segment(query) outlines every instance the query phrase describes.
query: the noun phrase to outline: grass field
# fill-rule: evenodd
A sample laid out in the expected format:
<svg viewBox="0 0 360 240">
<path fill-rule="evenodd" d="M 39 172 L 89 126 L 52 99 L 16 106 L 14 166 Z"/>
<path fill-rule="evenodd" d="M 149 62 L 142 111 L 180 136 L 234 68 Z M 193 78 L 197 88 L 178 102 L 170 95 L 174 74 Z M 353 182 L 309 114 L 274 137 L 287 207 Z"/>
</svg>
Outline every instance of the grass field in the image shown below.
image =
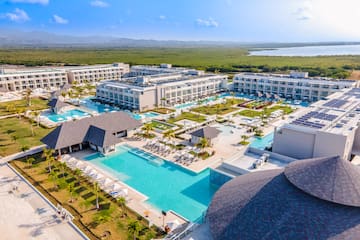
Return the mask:
<svg viewBox="0 0 360 240">
<path fill-rule="evenodd" d="M 206 121 L 206 117 L 202 116 L 203 115 L 196 114 L 189 112 L 184 112 L 178 116 L 174 118 L 171 118 L 167 121 L 170 123 L 174 123 L 181 120 L 185 119 L 193 121 L 200 123 Z"/>
<path fill-rule="evenodd" d="M 310 75 L 319 73 L 322 75 L 328 75 L 343 74 L 344 70 L 360 69 L 360 56 L 338 56 L 306 57 L 247 56 L 248 50 L 243 48 L 215 47 L 213 48 L 131 48 L 109 49 L 0 49 L 0 64 L 20 64 L 33 65 L 74 64 L 94 64 L 120 62 L 124 62 L 132 64 L 151 64 L 170 63 L 176 66 L 193 67 L 200 69 L 213 70 L 218 69 L 222 72 L 243 71 L 286 71 L 291 69 L 306 70 L 310 72 Z M 349 76 L 348 73 L 345 77 Z"/>
<path fill-rule="evenodd" d="M 144 219 L 124 206 L 120 206 L 108 195 L 103 192 L 99 191 L 99 201 L 100 209 L 96 210 L 96 190 L 92 182 L 66 167 L 61 166 L 58 161 L 52 162 L 52 169 L 53 175 L 49 174 L 47 169 L 48 163 L 38 155 L 37 155 L 31 168 L 25 159 L 12 161 L 11 164 L 21 171 L 30 182 L 51 201 L 55 204 L 59 203 L 67 209 L 75 218 L 74 222 L 86 233 L 91 240 L 96 239 L 134 239 L 133 235 L 128 229 L 130 223 L 135 221 L 138 225 L 138 229 L 136 234 L 136 239 L 143 240 L 147 239 L 160 238 L 155 228 L 148 228 L 147 223 Z M 106 231 L 111 235 L 105 238 L 100 238 Z M 72 185 L 73 191 L 70 196 L 69 185 Z"/>
<path fill-rule="evenodd" d="M 21 100 L 20 100 L 5 102 L 0 103 L 0 116 L 10 115 L 11 114 L 15 114 L 18 109 L 29 110 L 40 110 L 48 108 L 47 104 L 48 102 L 49 101 L 38 98 L 32 98 L 31 101 L 31 106 L 28 107 L 25 99 Z"/>
<path fill-rule="evenodd" d="M 223 115 L 234 111 L 238 109 L 231 106 L 242 103 L 245 101 L 241 99 L 227 99 L 225 103 L 216 104 L 203 106 L 192 108 L 191 111 L 192 111 L 208 115 L 212 115 L 217 114 Z"/>
<path fill-rule="evenodd" d="M 31 127 L 30 122 L 26 119 L 20 119 L 13 117 L 15 118 L 0 119 L 0 155 L 3 156 L 9 155 L 17 152 L 21 152 L 23 146 L 31 147 L 41 145 L 40 139 L 52 130 L 36 126 L 36 123 L 33 124 L 34 136 L 32 136 Z"/>
</svg>

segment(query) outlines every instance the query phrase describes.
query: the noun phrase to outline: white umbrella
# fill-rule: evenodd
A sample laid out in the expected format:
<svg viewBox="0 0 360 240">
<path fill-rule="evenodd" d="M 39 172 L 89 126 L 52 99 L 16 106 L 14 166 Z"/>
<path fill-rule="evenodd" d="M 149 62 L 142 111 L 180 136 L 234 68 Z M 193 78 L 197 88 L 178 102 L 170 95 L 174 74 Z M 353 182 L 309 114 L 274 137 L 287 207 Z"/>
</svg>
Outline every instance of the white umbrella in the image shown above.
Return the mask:
<svg viewBox="0 0 360 240">
<path fill-rule="evenodd" d="M 101 173 L 98 173 L 92 177 L 96 180 L 99 180 L 103 178 L 104 177 Z"/>
<path fill-rule="evenodd" d="M 94 170 L 92 170 L 86 174 L 89 175 L 87 176 L 93 177 L 93 176 L 98 174 L 98 172 L 97 171 L 93 169 Z"/>
<path fill-rule="evenodd" d="M 118 183 L 114 183 L 111 188 L 112 191 L 120 190 L 121 188 L 121 187 Z"/>
<path fill-rule="evenodd" d="M 89 173 L 94 169 L 92 167 L 88 166 L 86 166 L 84 170 L 83 170 L 85 174 L 88 173 Z"/>
<path fill-rule="evenodd" d="M 121 196 L 126 197 L 124 196 L 128 196 L 128 189 L 124 188 L 125 189 L 121 189 L 118 195 Z"/>
<path fill-rule="evenodd" d="M 75 165 L 76 168 L 80 169 L 84 164 L 83 162 L 78 161 Z"/>
<path fill-rule="evenodd" d="M 100 183 L 102 186 L 106 186 L 110 184 L 111 182 L 112 184 L 112 180 L 108 178 L 105 178 L 101 180 Z"/>
</svg>

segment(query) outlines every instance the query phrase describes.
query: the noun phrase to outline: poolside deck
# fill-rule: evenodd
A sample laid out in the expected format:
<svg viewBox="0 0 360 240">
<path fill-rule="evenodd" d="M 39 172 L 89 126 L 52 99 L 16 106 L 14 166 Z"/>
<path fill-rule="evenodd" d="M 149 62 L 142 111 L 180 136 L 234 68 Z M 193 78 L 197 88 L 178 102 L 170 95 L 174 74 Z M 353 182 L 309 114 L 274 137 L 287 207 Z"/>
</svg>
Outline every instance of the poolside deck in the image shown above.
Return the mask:
<svg viewBox="0 0 360 240">
<path fill-rule="evenodd" d="M 53 208 L 36 192 L 24 181 L 8 166 L 4 164 L 0 166 L 0 200 L 1 204 L 0 211 L 0 225 L 1 239 L 56 239 L 54 240 L 71 239 L 73 240 L 88 239 L 83 237 L 67 222 L 61 219 Z M 16 191 L 13 187 L 17 187 Z"/>
</svg>

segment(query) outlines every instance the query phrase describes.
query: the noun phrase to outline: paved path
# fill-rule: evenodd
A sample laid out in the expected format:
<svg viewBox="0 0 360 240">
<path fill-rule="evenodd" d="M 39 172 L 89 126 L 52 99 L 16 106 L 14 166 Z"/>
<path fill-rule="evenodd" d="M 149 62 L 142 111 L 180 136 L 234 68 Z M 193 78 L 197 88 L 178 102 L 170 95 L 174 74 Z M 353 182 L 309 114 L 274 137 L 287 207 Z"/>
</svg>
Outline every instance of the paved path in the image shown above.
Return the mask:
<svg viewBox="0 0 360 240">
<path fill-rule="evenodd" d="M 69 239 L 74 240 L 87 239 L 80 235 L 78 231 L 68 222 L 62 220 L 57 214 L 53 207 L 46 202 L 43 198 L 7 165 L 4 164 L 0 166 L 0 230 L 1 235 L 0 239 L 12 240 L 29 239 L 47 239 L 58 240 Z M 13 189 L 16 185 L 17 190 Z"/>
</svg>

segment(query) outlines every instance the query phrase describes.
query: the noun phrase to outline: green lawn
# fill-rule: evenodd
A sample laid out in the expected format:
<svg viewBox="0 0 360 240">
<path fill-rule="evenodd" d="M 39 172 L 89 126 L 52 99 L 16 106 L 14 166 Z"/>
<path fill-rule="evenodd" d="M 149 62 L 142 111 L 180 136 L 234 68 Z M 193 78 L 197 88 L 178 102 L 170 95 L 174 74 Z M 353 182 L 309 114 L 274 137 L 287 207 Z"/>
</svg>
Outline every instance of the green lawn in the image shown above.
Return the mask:
<svg viewBox="0 0 360 240">
<path fill-rule="evenodd" d="M 260 117 L 263 113 L 262 111 L 248 110 L 244 110 L 238 113 L 238 114 L 242 116 L 254 118 L 252 117 Z"/>
<path fill-rule="evenodd" d="M 172 128 L 173 126 L 170 125 L 166 123 L 162 123 L 158 121 L 152 121 L 151 124 L 153 127 L 154 128 L 156 128 L 162 130 L 168 130 Z"/>
<path fill-rule="evenodd" d="M 211 105 L 202 106 L 193 108 L 190 110 L 192 111 L 208 115 L 213 115 L 218 114 L 223 115 L 234 111 L 238 109 L 232 106 L 234 105 L 243 103 L 246 100 L 238 99 L 227 99 L 225 103 L 223 103 Z"/>
<path fill-rule="evenodd" d="M 156 108 L 149 111 L 154 112 L 162 114 L 166 114 L 174 112 L 175 110 L 167 108 L 161 107 L 160 108 Z"/>
<path fill-rule="evenodd" d="M 170 123 L 174 123 L 181 120 L 185 119 L 193 121 L 200 123 L 206 121 L 206 117 L 202 116 L 203 115 L 196 114 L 189 112 L 183 112 L 182 114 L 174 118 L 171 118 L 167 121 Z"/>
<path fill-rule="evenodd" d="M 31 106 L 28 107 L 25 99 L 21 100 L 20 100 L 5 102 L 0 103 L 0 116 L 10 115 L 11 114 L 15 114 L 18 108 L 19 109 L 23 109 L 36 110 L 40 110 L 48 108 L 47 104 L 48 102 L 49 101 L 38 98 L 32 98 L 31 101 Z"/>
<path fill-rule="evenodd" d="M 40 139 L 50 132 L 52 130 L 41 127 L 38 127 L 35 122 L 33 125 L 34 132 L 34 136 L 32 136 L 31 127 L 30 123 L 27 119 L 21 118 L 23 119 L 13 118 L 9 118 L 5 119 L 0 119 L 0 155 L 3 156 L 9 155 L 18 152 L 22 151 L 23 146 L 33 147 L 34 146 L 41 145 Z"/>
<path fill-rule="evenodd" d="M 176 66 L 190 67 L 212 71 L 217 69 L 223 72 L 249 71 L 254 72 L 261 71 L 265 72 L 297 70 L 309 71 L 311 75 L 347 77 L 350 69 L 360 69 L 360 56 L 330 56 L 308 57 L 285 57 L 263 56 L 248 56 L 248 51 L 246 48 L 226 47 L 205 47 L 201 48 L 190 47 L 186 48 L 125 48 L 103 49 L 74 49 L 76 48 L 67 49 L 0 49 L 0 64 L 23 64 L 31 66 L 35 65 L 84 64 L 97 64 L 119 62 L 124 62 L 132 64 L 151 64 L 170 63 Z"/>
<path fill-rule="evenodd" d="M 269 114 L 277 110 L 284 110 L 282 111 L 286 114 L 289 114 L 293 112 L 295 110 L 289 106 L 275 105 L 277 106 L 275 106 L 268 108 L 265 110 L 267 114 Z"/>
</svg>

